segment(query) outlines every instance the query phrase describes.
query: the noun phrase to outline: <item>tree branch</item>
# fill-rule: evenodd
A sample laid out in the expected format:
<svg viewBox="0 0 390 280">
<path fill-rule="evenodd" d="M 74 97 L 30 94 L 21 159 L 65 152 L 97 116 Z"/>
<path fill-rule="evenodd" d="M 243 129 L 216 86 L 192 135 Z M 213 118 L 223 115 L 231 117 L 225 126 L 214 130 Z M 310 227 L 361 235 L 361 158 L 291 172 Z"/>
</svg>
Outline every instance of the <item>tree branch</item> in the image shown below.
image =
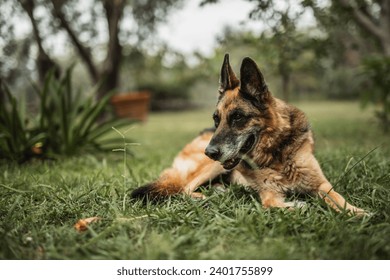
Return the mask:
<svg viewBox="0 0 390 280">
<path fill-rule="evenodd" d="M 51 0 L 53 7 L 53 15 L 60 20 L 60 26 L 66 31 L 70 38 L 73 44 L 79 53 L 83 61 L 86 65 L 90 75 L 92 79 L 95 83 L 99 81 L 99 75 L 98 70 L 92 59 L 91 53 L 81 42 L 78 38 L 75 32 L 73 31 L 65 17 L 65 16 L 62 10 L 63 1 L 55 0 Z"/>
<path fill-rule="evenodd" d="M 42 41 L 37 22 L 34 16 L 35 2 L 32 0 L 19 0 L 20 4 L 27 14 L 31 22 L 34 36 L 36 42 L 38 46 L 38 57 L 36 63 L 40 82 L 43 84 L 46 74 L 50 69 L 55 68 L 55 76 L 58 77 L 60 76 L 60 68 L 50 57 L 43 48 Z"/>
<path fill-rule="evenodd" d="M 33 11 L 35 7 L 34 1 L 29 1 L 19 0 L 20 4 L 27 14 L 31 22 L 33 30 L 33 33 L 39 49 L 39 51 L 43 51 L 42 43 L 42 39 L 41 39 L 36 21 L 33 14 Z"/>
<path fill-rule="evenodd" d="M 373 19 L 369 16 L 361 12 L 357 7 L 353 7 L 350 2 L 349 0 L 339 0 L 339 2 L 343 7 L 352 11 L 352 14 L 358 24 L 367 31 L 371 34 L 378 38 L 381 42 L 386 36 L 385 31 L 379 26 L 374 23 Z"/>
</svg>

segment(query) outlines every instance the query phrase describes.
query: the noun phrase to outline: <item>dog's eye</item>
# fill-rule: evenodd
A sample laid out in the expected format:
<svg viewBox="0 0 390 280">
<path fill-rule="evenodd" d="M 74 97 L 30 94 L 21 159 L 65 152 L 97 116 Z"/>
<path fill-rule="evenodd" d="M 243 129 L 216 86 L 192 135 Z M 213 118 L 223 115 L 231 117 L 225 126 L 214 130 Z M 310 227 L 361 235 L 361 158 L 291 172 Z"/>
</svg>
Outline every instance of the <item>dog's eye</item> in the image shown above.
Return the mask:
<svg viewBox="0 0 390 280">
<path fill-rule="evenodd" d="M 214 123 L 216 128 L 219 126 L 220 120 L 220 119 L 217 113 L 214 113 L 213 116 Z"/>
<path fill-rule="evenodd" d="M 234 122 L 238 122 L 243 121 L 246 117 L 245 115 L 240 112 L 235 112 L 235 113 L 231 115 L 231 120 Z"/>
<path fill-rule="evenodd" d="M 231 115 L 229 119 L 230 119 L 230 124 L 233 125 L 237 126 L 241 126 L 245 124 L 248 118 L 247 117 L 247 116 L 242 113 L 238 111 L 236 111 Z"/>
<path fill-rule="evenodd" d="M 242 120 L 244 117 L 244 115 L 240 113 L 236 113 L 233 115 L 233 119 L 236 121 Z"/>
</svg>

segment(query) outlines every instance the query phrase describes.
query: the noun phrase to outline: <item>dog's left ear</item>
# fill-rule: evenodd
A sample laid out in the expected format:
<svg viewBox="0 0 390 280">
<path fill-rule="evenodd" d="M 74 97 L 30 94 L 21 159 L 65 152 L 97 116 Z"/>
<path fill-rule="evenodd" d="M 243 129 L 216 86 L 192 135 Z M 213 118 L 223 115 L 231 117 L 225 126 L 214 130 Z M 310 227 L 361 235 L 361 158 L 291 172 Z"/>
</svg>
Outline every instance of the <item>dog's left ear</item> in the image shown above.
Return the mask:
<svg viewBox="0 0 390 280">
<path fill-rule="evenodd" d="M 222 93 L 226 91 L 226 90 L 230 90 L 235 88 L 239 85 L 239 81 L 236 76 L 230 65 L 229 58 L 229 54 L 225 54 L 223 64 L 221 68 L 219 93 Z"/>
<path fill-rule="evenodd" d="M 241 66 L 240 73 L 241 86 L 240 84 L 240 92 L 253 101 L 257 101 L 256 103 L 264 104 L 270 96 L 270 93 L 264 79 L 263 75 L 256 64 L 251 58 L 247 57 L 243 59 Z"/>
</svg>

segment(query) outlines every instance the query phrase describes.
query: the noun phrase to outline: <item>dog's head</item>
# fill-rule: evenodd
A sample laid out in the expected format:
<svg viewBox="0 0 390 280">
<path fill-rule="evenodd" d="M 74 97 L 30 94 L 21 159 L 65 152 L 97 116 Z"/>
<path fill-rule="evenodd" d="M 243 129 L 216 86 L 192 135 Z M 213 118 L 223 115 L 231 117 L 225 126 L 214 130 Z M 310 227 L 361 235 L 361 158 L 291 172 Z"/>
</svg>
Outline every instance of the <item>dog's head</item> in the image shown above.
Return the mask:
<svg viewBox="0 0 390 280">
<path fill-rule="evenodd" d="M 224 168 L 228 170 L 232 169 L 238 165 L 244 156 L 250 152 L 258 142 L 261 137 L 261 133 L 267 126 L 267 121 L 270 117 L 268 108 L 272 105 L 273 99 L 268 89 L 262 74 L 254 61 L 248 57 L 243 59 L 240 71 L 240 81 L 235 75 L 230 65 L 228 53 L 226 54 L 222 65 L 220 78 L 219 99 L 213 117 L 215 124 L 216 130 L 210 142 L 205 151 L 206 155 L 212 159 L 221 162 Z"/>
</svg>

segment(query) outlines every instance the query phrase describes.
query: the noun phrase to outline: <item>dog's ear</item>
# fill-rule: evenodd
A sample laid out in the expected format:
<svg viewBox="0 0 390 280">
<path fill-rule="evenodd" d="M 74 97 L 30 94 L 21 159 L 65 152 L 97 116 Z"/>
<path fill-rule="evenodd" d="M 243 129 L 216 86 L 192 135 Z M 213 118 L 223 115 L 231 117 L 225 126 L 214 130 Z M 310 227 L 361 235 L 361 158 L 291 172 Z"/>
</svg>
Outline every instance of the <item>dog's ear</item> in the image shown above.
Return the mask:
<svg viewBox="0 0 390 280">
<path fill-rule="evenodd" d="M 230 65 L 229 58 L 229 54 L 225 54 L 220 76 L 220 83 L 219 92 L 222 93 L 227 90 L 230 90 L 235 88 L 239 85 L 239 81 L 237 78 Z"/>
<path fill-rule="evenodd" d="M 264 79 L 263 75 L 256 64 L 251 58 L 247 57 L 243 59 L 241 66 L 240 73 L 241 84 L 240 87 L 240 91 L 244 96 L 251 100 L 259 104 L 265 104 L 270 95 L 270 93 Z"/>
</svg>

